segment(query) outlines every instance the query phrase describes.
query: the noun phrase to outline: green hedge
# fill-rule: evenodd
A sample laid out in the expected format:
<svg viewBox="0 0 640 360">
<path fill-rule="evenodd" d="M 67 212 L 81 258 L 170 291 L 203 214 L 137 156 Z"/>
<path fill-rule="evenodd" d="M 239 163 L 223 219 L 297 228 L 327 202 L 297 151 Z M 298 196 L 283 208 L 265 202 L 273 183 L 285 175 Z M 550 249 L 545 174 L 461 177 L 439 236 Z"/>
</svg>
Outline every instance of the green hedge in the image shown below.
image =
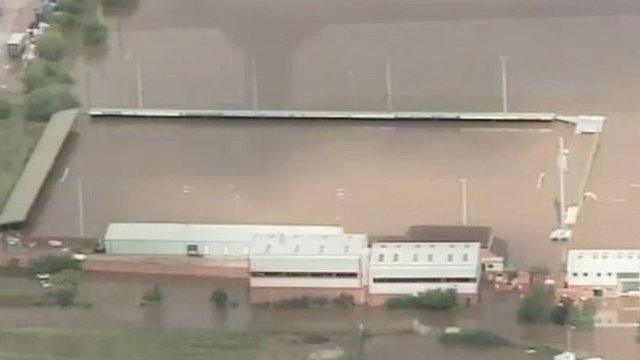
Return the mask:
<svg viewBox="0 0 640 360">
<path fill-rule="evenodd" d="M 391 309 L 417 309 L 440 310 L 447 310 L 457 306 L 457 291 L 453 289 L 444 290 L 438 289 L 436 290 L 431 290 L 419 293 L 416 297 L 412 295 L 395 297 L 390 298 L 387 302 L 387 307 Z"/>
<path fill-rule="evenodd" d="M 477 329 L 475 330 L 468 330 L 457 333 L 446 333 L 441 335 L 440 340 L 441 342 L 451 344 L 466 344 L 492 346 L 509 346 L 513 345 L 513 341 L 506 337 L 485 329 Z"/>
</svg>

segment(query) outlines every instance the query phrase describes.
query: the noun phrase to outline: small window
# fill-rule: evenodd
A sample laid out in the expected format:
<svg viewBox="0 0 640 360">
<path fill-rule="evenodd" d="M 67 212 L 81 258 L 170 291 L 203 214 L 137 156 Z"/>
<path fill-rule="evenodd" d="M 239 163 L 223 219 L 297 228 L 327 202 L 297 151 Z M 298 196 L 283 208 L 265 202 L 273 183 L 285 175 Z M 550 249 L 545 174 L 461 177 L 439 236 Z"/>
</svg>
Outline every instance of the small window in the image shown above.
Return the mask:
<svg viewBox="0 0 640 360">
<path fill-rule="evenodd" d="M 612 272 L 608 272 L 607 275 L 608 277 L 612 277 L 613 275 L 613 273 Z"/>
<path fill-rule="evenodd" d="M 583 275 L 584 277 L 588 277 L 588 273 L 586 272 L 584 272 Z"/>
<path fill-rule="evenodd" d="M 296 245 L 294 249 L 295 254 L 296 253 L 299 253 L 300 251 L 300 245 Z"/>
<path fill-rule="evenodd" d="M 428 254 L 428 262 L 433 262 L 433 254 Z"/>
<path fill-rule="evenodd" d="M 398 262 L 399 258 L 399 253 L 398 255 L 397 253 L 393 255 L 393 262 Z"/>
<path fill-rule="evenodd" d="M 384 256 L 385 258 L 384 254 L 379 254 L 378 257 L 378 262 L 384 262 Z"/>
<path fill-rule="evenodd" d="M 575 273 L 572 273 L 573 278 L 574 277 L 578 277 L 578 273 L 577 272 L 573 272 Z"/>
<path fill-rule="evenodd" d="M 604 259 L 608 259 L 608 254 L 607 252 L 603 252 L 602 257 Z"/>
<path fill-rule="evenodd" d="M 601 277 L 602 275 L 599 271 L 596 275 L 597 277 Z"/>
<path fill-rule="evenodd" d="M 448 254 L 447 256 L 447 260 L 448 262 L 452 262 L 453 260 L 453 254 Z"/>
<path fill-rule="evenodd" d="M 629 252 L 627 256 L 628 259 L 633 259 L 633 253 Z"/>
<path fill-rule="evenodd" d="M 266 246 L 265 253 L 269 254 L 271 251 L 271 245 L 269 244 Z"/>
<path fill-rule="evenodd" d="M 349 253 L 349 246 L 344 246 L 344 250 L 342 251 L 346 254 Z"/>
<path fill-rule="evenodd" d="M 319 249 L 319 253 L 322 254 L 325 252 L 325 245 L 320 245 Z"/>
<path fill-rule="evenodd" d="M 599 258 L 599 254 L 597 253 L 593 253 L 592 257 L 594 258 L 592 259 L 598 259 Z"/>
<path fill-rule="evenodd" d="M 463 262 L 468 262 L 469 260 L 468 254 L 463 254 L 463 257 L 462 258 Z"/>
<path fill-rule="evenodd" d="M 414 253 L 413 256 L 413 262 L 417 262 L 418 260 L 418 254 Z"/>
</svg>

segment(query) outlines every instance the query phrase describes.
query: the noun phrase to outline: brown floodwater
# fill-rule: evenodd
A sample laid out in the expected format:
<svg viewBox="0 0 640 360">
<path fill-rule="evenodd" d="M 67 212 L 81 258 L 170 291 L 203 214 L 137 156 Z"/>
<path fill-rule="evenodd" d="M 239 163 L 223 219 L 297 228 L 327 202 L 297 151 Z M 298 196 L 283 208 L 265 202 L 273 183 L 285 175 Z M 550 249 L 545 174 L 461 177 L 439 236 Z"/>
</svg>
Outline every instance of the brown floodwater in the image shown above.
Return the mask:
<svg viewBox="0 0 640 360">
<path fill-rule="evenodd" d="M 555 160 L 558 136 L 564 136 L 573 152 L 569 188 L 574 196 L 584 178 L 591 137 L 573 135 L 571 127 L 561 124 L 502 124 L 326 121 L 296 122 L 287 121 L 108 119 L 93 120 L 83 119 L 56 166 L 39 203 L 32 214 L 29 227 L 34 235 L 81 235 L 81 219 L 85 236 L 102 237 L 109 222 L 293 223 L 298 224 L 343 224 L 348 231 L 372 234 L 402 234 L 413 223 L 456 224 L 461 222 L 461 178 L 468 179 L 468 223 L 493 225 L 495 235 L 508 241 L 511 263 L 520 266 L 544 265 L 557 270 L 562 249 L 548 240 L 548 234 L 557 225 Z M 541 173 L 547 174 L 538 188 Z"/>
<path fill-rule="evenodd" d="M 468 1 L 348 0 L 337 3 L 315 0 L 142 0 L 137 10 L 124 17 L 108 17 L 111 32 L 108 51 L 77 63 L 78 91 L 92 106 L 213 108 L 495 111 L 501 109 L 499 55 L 508 56 L 509 108 L 515 111 L 553 111 L 561 113 L 605 114 L 609 119 L 587 187 L 599 197 L 584 207 L 574 246 L 637 246 L 640 170 L 632 160 L 638 151 L 636 115 L 640 112 L 640 42 L 640 2 L 633 0 L 484 0 Z M 519 266 L 544 264 L 556 268 L 561 252 L 545 239 L 556 223 L 554 159 L 558 134 L 566 135 L 573 152 L 570 179 L 573 200 L 583 176 L 589 137 L 572 137 L 564 126 L 503 125 L 388 123 L 312 123 L 190 120 L 182 122 L 151 120 L 138 121 L 109 119 L 80 122 L 29 225 L 35 234 L 79 235 L 79 197 L 83 197 L 86 236 L 100 236 L 110 221 L 148 221 L 344 223 L 348 230 L 372 233 L 399 233 L 414 223 L 457 223 L 460 218 L 459 178 L 469 178 L 470 223 L 494 225 L 495 233 L 509 242 L 512 262 Z M 388 313 L 369 309 L 318 315 L 312 311 L 259 311 L 239 303 L 238 313 L 205 315 L 207 300 L 198 299 L 198 315 L 178 313 L 192 308 L 180 302 L 183 293 L 206 299 L 209 289 L 166 291 L 173 300 L 163 310 L 138 309 L 136 296 L 146 281 L 104 279 L 92 285 L 118 293 L 128 317 L 119 317 L 115 301 L 101 316 L 99 307 L 71 318 L 77 321 L 115 322 L 133 320 L 131 326 L 238 326 L 333 326 L 361 321 L 396 324 L 417 317 L 426 322 L 440 321 L 430 315 Z M 432 348 L 414 337 L 378 337 L 366 345 L 367 358 L 423 358 L 426 352 L 439 359 L 534 358 L 527 355 Z M 630 329 L 604 329 L 574 335 L 574 346 L 615 359 L 639 359 L 640 354 Z M 518 326 L 513 320 L 513 300 L 483 302 L 497 307 L 468 317 L 521 337 L 563 343 L 566 335 L 558 328 Z M 2 319 L 29 322 L 64 321 L 54 310 L 30 311 L 20 314 L 2 312 Z M 541 172 L 547 173 L 544 186 L 537 190 L 536 181 Z M 347 190 L 344 199 L 336 196 L 339 188 Z"/>
<path fill-rule="evenodd" d="M 547 325 L 526 326 L 516 323 L 517 296 L 508 294 L 495 294 L 487 290 L 483 290 L 483 300 L 479 308 L 446 313 L 405 310 L 390 311 L 383 308 L 361 307 L 350 309 L 273 309 L 249 305 L 248 282 L 239 280 L 86 273 L 83 278 L 77 300 L 94 305 L 88 309 L 79 308 L 63 309 L 52 307 L 0 308 L 0 325 L 7 327 L 62 327 L 135 329 L 139 331 L 180 331 L 212 329 L 227 330 L 256 330 L 280 333 L 316 333 L 339 334 L 355 330 L 361 324 L 376 335 L 365 344 L 364 359 L 384 359 L 396 354 L 402 358 L 423 358 L 422 354 L 429 352 L 436 359 L 547 359 L 543 354 L 525 354 L 522 350 L 510 348 L 487 348 L 468 346 L 445 346 L 429 338 L 424 338 L 411 333 L 414 321 L 441 329 L 450 326 L 469 328 L 487 328 L 519 340 L 565 346 L 568 336 L 563 328 Z M 608 359 L 632 360 L 640 357 L 640 347 L 635 342 L 633 329 L 613 329 L 572 333 L 572 348 L 604 356 Z M 0 277 L 2 288 L 0 294 L 36 294 L 40 290 L 36 281 L 23 277 Z M 209 302 L 209 295 L 216 288 L 226 289 L 233 305 L 227 309 L 218 309 Z M 142 294 L 153 285 L 160 285 L 164 300 L 158 305 L 140 306 Z"/>
</svg>

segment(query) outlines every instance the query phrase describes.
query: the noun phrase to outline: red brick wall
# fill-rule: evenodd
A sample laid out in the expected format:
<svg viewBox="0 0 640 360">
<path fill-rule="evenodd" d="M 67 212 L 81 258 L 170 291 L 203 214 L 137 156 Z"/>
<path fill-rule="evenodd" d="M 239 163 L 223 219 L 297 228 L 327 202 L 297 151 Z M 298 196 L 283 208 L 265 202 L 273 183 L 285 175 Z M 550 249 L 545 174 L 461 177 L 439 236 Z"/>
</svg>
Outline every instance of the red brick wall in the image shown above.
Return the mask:
<svg viewBox="0 0 640 360">
<path fill-rule="evenodd" d="M 95 256 L 85 261 L 84 271 L 133 273 L 175 275 L 199 276 L 208 277 L 243 278 L 249 278 L 248 268 L 245 262 L 235 262 L 231 265 L 220 262 L 194 261 L 196 262 L 182 261 L 175 259 L 160 260 L 154 259 L 138 259 Z"/>
</svg>

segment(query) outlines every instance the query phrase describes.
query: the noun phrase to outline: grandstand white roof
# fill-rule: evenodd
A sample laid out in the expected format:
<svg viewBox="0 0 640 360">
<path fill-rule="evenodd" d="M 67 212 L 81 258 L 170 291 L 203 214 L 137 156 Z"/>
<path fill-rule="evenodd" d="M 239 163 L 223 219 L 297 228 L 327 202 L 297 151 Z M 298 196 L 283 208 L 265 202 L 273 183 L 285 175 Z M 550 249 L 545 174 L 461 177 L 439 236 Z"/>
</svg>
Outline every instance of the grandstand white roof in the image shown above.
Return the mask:
<svg viewBox="0 0 640 360">
<path fill-rule="evenodd" d="M 286 234 L 307 235 L 311 234 L 322 235 L 340 235 L 344 233 L 344 229 L 338 226 L 274 225 L 230 224 L 192 224 L 170 223 L 112 223 L 108 226 L 105 236 L 105 240 L 110 241 L 126 240 L 151 241 L 186 241 L 190 242 L 207 241 L 227 241 L 249 242 L 253 240 L 254 236 L 262 234 Z"/>
</svg>

